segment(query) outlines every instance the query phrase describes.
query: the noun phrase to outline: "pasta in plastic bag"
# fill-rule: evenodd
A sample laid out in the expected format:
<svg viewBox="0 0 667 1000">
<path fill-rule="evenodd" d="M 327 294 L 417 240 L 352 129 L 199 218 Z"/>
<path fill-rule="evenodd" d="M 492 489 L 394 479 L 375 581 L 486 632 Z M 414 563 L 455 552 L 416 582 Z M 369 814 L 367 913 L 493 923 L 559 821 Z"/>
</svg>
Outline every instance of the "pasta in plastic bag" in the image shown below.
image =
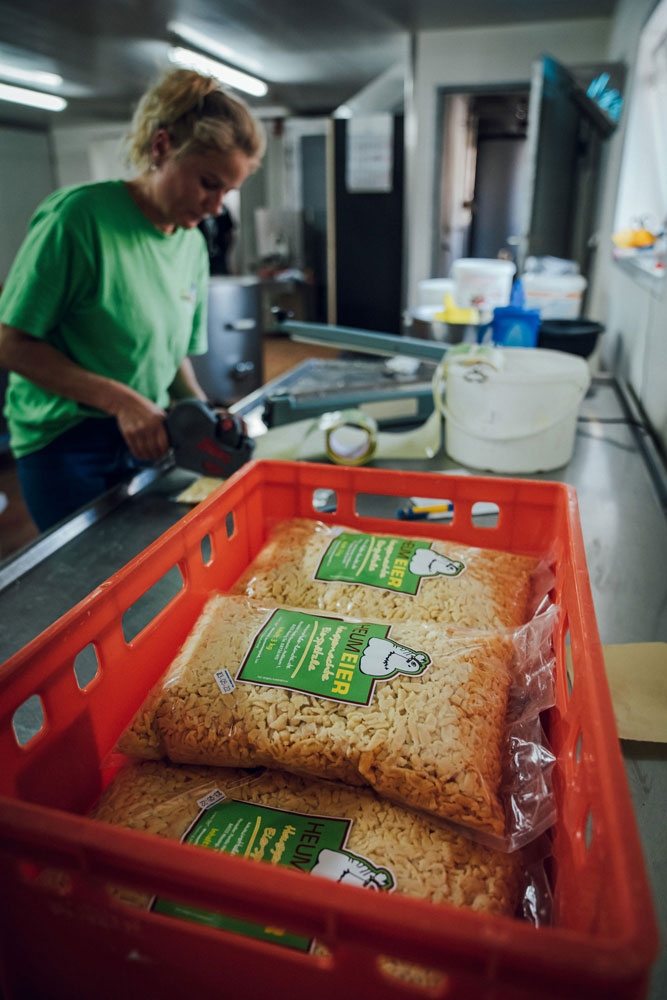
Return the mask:
<svg viewBox="0 0 667 1000">
<path fill-rule="evenodd" d="M 274 864 L 278 864 L 362 889 L 416 897 L 437 905 L 451 904 L 484 913 L 512 916 L 519 911 L 524 890 L 521 854 L 507 855 L 471 842 L 446 824 L 382 799 L 370 789 L 355 789 L 340 783 L 306 779 L 285 772 L 267 771 L 260 774 L 236 770 L 172 765 L 162 762 L 145 762 L 122 767 L 91 814 L 91 818 Z M 210 926 L 244 932 L 238 921 L 125 889 L 115 888 L 114 893 L 126 904 L 149 907 L 166 915 L 204 921 Z M 251 935 L 317 954 L 328 953 L 323 943 L 281 930 L 252 925 Z M 439 981 L 440 974 L 400 960 L 383 957 L 380 962 L 387 972 L 405 980 L 426 985 Z"/>
<path fill-rule="evenodd" d="M 117 747 L 121 752 L 154 758 L 164 753 L 172 762 L 232 767 L 266 766 L 357 785 L 368 784 L 387 797 L 460 825 L 472 837 L 509 851 L 534 838 L 553 822 L 553 805 L 547 780 L 552 758 L 541 741 L 538 713 L 553 704 L 553 654 L 550 637 L 558 611 L 553 607 L 518 630 L 475 630 L 410 621 L 392 624 L 324 615 L 294 608 L 268 607 L 244 597 L 217 595 L 211 597 L 175 660 L 122 735 Z M 536 748 L 535 752 L 519 754 L 517 740 Z M 521 774 L 512 776 L 512 761 L 521 762 Z"/>
<path fill-rule="evenodd" d="M 257 600 L 396 622 L 413 618 L 428 621 L 449 622 L 472 627 L 511 627 L 523 624 L 533 616 L 553 582 L 546 563 L 533 557 L 468 546 L 454 541 L 363 533 L 358 530 L 304 519 L 292 519 L 276 525 L 267 542 L 232 588 Z"/>
</svg>

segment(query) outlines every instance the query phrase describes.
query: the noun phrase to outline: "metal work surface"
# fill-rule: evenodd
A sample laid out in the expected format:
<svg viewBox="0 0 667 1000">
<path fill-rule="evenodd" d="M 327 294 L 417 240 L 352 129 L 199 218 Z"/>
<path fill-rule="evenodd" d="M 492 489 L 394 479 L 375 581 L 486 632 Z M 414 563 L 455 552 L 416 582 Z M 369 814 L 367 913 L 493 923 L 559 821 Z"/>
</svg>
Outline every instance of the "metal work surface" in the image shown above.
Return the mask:
<svg viewBox="0 0 667 1000">
<path fill-rule="evenodd" d="M 667 531 L 665 475 L 640 418 L 612 379 L 596 377 L 582 406 L 573 457 L 567 466 L 555 472 L 522 477 L 567 482 L 577 489 L 584 540 L 600 636 L 603 644 L 667 641 Z M 64 524 L 0 566 L 0 663 L 12 655 L 143 549 L 191 508 L 174 497 L 195 478 L 191 473 L 168 467 L 149 478 L 148 482 L 101 506 L 104 516 L 96 516 L 93 504 L 87 515 Z M 623 743 L 626 768 L 663 935 L 667 926 L 667 853 L 665 849 L 665 817 L 667 813 L 666 744 Z M 442 452 L 434 458 L 380 463 L 385 467 L 447 473 L 460 468 Z M 653 1000 L 667 996 L 667 961 L 662 954 L 655 969 L 649 997 Z M 394 517 L 402 501 L 386 498 L 382 510 L 374 501 L 373 514 Z M 248 415 L 262 409 L 262 393 L 254 393 L 250 406 L 238 404 L 234 409 Z M 155 594 L 156 612 L 165 602 L 158 589 Z"/>
</svg>

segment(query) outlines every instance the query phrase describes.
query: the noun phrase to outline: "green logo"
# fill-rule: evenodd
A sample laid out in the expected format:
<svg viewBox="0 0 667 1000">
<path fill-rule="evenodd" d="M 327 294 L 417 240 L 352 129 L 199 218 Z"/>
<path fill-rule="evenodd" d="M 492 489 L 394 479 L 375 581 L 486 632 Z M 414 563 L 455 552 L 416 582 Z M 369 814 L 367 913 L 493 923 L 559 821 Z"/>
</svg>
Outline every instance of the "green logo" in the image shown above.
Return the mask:
<svg viewBox="0 0 667 1000">
<path fill-rule="evenodd" d="M 431 662 L 426 652 L 413 650 L 389 639 L 390 625 L 346 622 L 335 618 L 277 608 L 257 634 L 236 676 L 236 681 L 284 688 L 340 702 L 368 705 L 372 699 L 376 683 L 400 675 L 420 675 Z"/>
<path fill-rule="evenodd" d="M 343 532 L 331 542 L 323 556 L 314 578 L 320 581 L 362 584 L 416 596 L 423 578 L 441 575 L 452 577 L 458 576 L 465 568 L 465 564 L 458 560 L 453 560 L 433 550 L 430 542 L 400 537 L 369 535 Z"/>
<path fill-rule="evenodd" d="M 378 891 L 391 891 L 395 886 L 394 876 L 389 869 L 375 866 L 367 859 L 346 850 L 345 846 L 352 824 L 352 820 L 320 816 L 309 816 L 237 800 L 226 800 L 203 812 L 184 839 L 187 843 L 252 859 L 285 866 L 334 881 Z M 152 908 L 157 912 L 190 920 L 264 940 L 272 940 L 302 951 L 308 951 L 312 943 L 310 939 L 275 928 L 263 926 L 165 900 L 155 899 Z"/>
</svg>

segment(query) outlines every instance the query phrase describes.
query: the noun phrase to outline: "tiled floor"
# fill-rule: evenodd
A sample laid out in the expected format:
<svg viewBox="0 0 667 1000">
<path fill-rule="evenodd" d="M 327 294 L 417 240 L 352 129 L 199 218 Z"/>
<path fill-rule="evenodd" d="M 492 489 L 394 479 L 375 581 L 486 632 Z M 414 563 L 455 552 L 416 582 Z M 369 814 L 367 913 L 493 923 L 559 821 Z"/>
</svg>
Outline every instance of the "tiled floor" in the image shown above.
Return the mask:
<svg viewBox="0 0 667 1000">
<path fill-rule="evenodd" d="M 21 497 L 15 463 L 9 454 L 0 457 L 0 562 L 37 537 L 38 533 L 29 515 Z M 264 382 L 270 381 L 309 357 L 336 358 L 337 352 L 330 349 L 295 343 L 283 336 L 270 336 L 265 338 L 264 347 Z M 7 500 L 3 511 L 2 494 Z"/>
</svg>

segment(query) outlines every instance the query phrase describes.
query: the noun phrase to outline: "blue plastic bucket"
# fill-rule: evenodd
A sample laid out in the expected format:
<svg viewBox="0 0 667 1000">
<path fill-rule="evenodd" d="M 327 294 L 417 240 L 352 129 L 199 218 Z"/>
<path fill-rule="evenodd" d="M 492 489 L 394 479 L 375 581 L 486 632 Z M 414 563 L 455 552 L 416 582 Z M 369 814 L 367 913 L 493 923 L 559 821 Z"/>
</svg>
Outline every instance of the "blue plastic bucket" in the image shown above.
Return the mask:
<svg viewBox="0 0 667 1000">
<path fill-rule="evenodd" d="M 540 310 L 527 310 L 509 306 L 495 309 L 490 333 L 493 343 L 503 346 L 532 348 L 536 346 L 540 324 Z"/>
</svg>

